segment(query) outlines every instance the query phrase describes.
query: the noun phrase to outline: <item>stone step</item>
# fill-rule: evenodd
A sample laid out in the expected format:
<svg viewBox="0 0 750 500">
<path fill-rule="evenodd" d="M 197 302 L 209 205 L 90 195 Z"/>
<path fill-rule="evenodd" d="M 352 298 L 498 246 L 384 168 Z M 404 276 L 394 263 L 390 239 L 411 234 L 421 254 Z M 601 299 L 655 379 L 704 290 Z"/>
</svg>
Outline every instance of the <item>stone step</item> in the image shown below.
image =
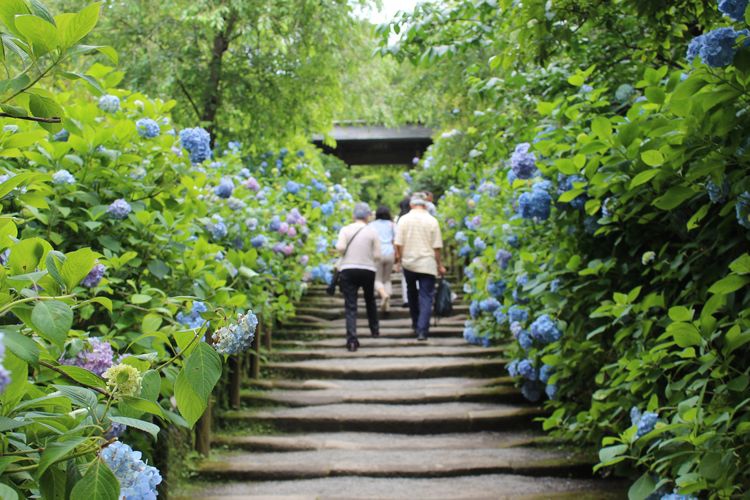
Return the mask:
<svg viewBox="0 0 750 500">
<path fill-rule="evenodd" d="M 323 338 L 328 337 L 337 337 L 343 340 L 346 334 L 346 328 L 342 326 L 325 328 L 291 329 L 287 328 L 274 332 L 275 337 L 283 339 L 296 338 L 308 336 L 315 336 Z M 402 326 L 394 327 L 384 326 L 381 322 L 380 331 L 380 338 L 397 339 L 415 339 L 416 337 L 410 326 Z M 463 332 L 463 326 L 449 325 L 443 326 L 431 327 L 429 333 L 429 339 L 450 337 L 457 338 L 462 338 Z M 365 324 L 357 327 L 357 333 L 360 339 L 360 343 L 364 339 L 372 339 L 369 329 Z"/>
<path fill-rule="evenodd" d="M 307 391 L 324 390 L 344 390 L 352 392 L 370 392 L 404 390 L 424 390 L 446 388 L 458 390 L 468 388 L 479 388 L 490 387 L 499 385 L 512 386 L 514 382 L 512 378 L 506 376 L 491 378 L 468 378 L 452 377 L 442 378 L 391 380 L 358 380 L 336 379 L 319 380 L 313 379 L 300 380 L 278 379 L 252 379 L 249 386 L 266 390 L 278 389 Z"/>
<path fill-rule="evenodd" d="M 504 448 L 403 450 L 369 450 L 327 449 L 311 451 L 276 453 L 227 452 L 201 464 L 198 470 L 203 477 L 225 480 L 234 479 L 258 481 L 347 476 L 386 477 L 447 477 L 467 475 L 509 473 L 533 476 L 592 477 L 592 465 L 597 462 L 590 456 L 562 451 L 530 447 Z"/>
<path fill-rule="evenodd" d="M 387 379 L 462 376 L 496 376 L 504 373 L 506 361 L 499 359 L 481 359 L 461 357 L 424 357 L 416 358 L 394 357 L 369 358 L 365 357 L 344 357 L 343 354 L 348 352 L 342 350 L 342 357 L 322 360 L 316 360 L 281 362 L 269 362 L 264 367 L 270 370 L 306 377 L 355 379 Z M 366 349 L 366 340 L 362 340 L 363 345 L 362 350 Z"/>
<path fill-rule="evenodd" d="M 301 315 L 307 315 L 325 319 L 340 319 L 345 317 L 343 307 L 311 307 L 303 304 L 297 307 L 297 313 Z M 405 308 L 391 308 L 390 313 L 380 313 L 389 318 L 409 318 L 409 310 Z M 464 315 L 468 313 L 468 307 L 463 305 L 455 305 L 453 309 L 454 314 L 459 315 Z M 360 303 L 358 309 L 358 318 L 366 318 L 366 313 L 364 304 Z"/>
<path fill-rule="evenodd" d="M 533 477 L 505 474 L 487 474 L 483 475 L 437 478 L 416 478 L 334 477 L 288 481 L 243 482 L 227 481 L 203 484 L 202 488 L 174 497 L 179 500 L 371 500 L 377 499 L 402 500 L 424 499 L 435 500 L 615 500 L 627 498 L 627 486 L 621 482 L 553 477 Z"/>
<path fill-rule="evenodd" d="M 386 451 L 455 449 L 459 450 L 478 449 L 496 449 L 523 446 L 531 446 L 544 440 L 543 434 L 525 431 L 510 433 L 484 432 L 468 434 L 446 434 L 430 436 L 374 433 L 355 433 L 349 432 L 292 434 L 268 436 L 242 436 L 227 434 L 217 434 L 212 437 L 212 442 L 219 446 L 256 452 L 280 452 L 326 450 L 381 450 Z"/>
<path fill-rule="evenodd" d="M 506 350 L 499 348 L 484 348 L 466 344 L 458 347 L 432 346 L 423 342 L 414 346 L 382 347 L 378 345 L 373 345 L 367 340 L 357 352 L 348 352 L 345 347 L 345 341 L 342 337 L 338 342 L 338 346 L 329 348 L 299 349 L 278 350 L 273 353 L 272 360 L 304 360 L 342 358 L 347 359 L 351 358 L 410 357 L 477 357 L 502 356 Z"/>
<path fill-rule="evenodd" d="M 367 345 L 372 347 L 383 348 L 390 348 L 413 347 L 418 346 L 423 347 L 428 346 L 432 348 L 441 347 L 465 347 L 468 345 L 462 337 L 436 337 L 430 338 L 427 342 L 415 340 L 417 338 L 400 338 L 384 337 L 382 336 L 377 338 L 367 337 Z M 273 344 L 275 349 L 290 349 L 297 348 L 302 349 L 325 348 L 338 348 L 342 346 L 342 338 L 329 338 L 331 339 L 307 340 L 274 340 Z M 499 346 L 494 349 L 503 349 L 507 347 Z"/>
<path fill-rule="evenodd" d="M 274 408 L 262 410 L 250 410 L 228 411 L 222 415 L 224 424 L 232 429 L 243 423 L 265 424 L 282 431 L 301 432 L 324 432 L 339 431 L 362 432 L 389 432 L 411 434 L 431 434 L 451 432 L 499 431 L 538 428 L 532 419 L 545 415 L 538 407 L 480 403 L 442 403 L 415 405 L 375 404 L 337 404 L 291 408 Z"/>
<path fill-rule="evenodd" d="M 346 322 L 344 318 L 334 320 L 324 319 L 312 316 L 298 315 L 289 323 L 278 325 L 277 331 L 301 329 L 307 330 L 312 328 L 321 329 L 335 328 L 337 327 L 342 328 L 346 326 Z M 462 331 L 466 320 L 465 316 L 459 315 L 446 318 L 441 318 L 437 321 L 433 318 L 430 324 L 431 328 L 436 327 L 441 327 L 452 326 Z M 411 318 L 389 318 L 379 317 L 379 320 L 381 328 L 411 328 Z M 368 323 L 365 318 L 358 318 L 357 323 L 358 327 L 367 327 Z"/>
</svg>

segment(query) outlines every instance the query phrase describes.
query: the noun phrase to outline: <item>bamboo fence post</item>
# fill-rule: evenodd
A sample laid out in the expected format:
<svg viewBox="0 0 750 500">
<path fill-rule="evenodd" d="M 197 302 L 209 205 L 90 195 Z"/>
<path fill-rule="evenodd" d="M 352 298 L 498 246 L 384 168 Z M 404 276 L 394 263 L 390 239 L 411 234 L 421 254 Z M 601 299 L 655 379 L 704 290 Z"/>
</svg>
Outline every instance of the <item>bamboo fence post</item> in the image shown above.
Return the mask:
<svg viewBox="0 0 750 500">
<path fill-rule="evenodd" d="M 230 406 L 234 409 L 239 409 L 241 405 L 242 368 L 242 358 L 238 355 L 230 357 Z"/>
<path fill-rule="evenodd" d="M 263 322 L 257 327 L 255 337 L 253 341 L 253 351 L 252 374 L 252 378 L 256 379 L 260 379 L 260 352 L 261 338 L 263 334 L 266 329 L 265 322 Z"/>
<path fill-rule="evenodd" d="M 199 420 L 195 430 L 196 442 L 195 446 L 197 451 L 202 455 L 207 456 L 210 454 L 211 444 L 212 412 L 213 406 L 211 397 L 209 397 L 208 404 L 203 416 Z"/>
</svg>

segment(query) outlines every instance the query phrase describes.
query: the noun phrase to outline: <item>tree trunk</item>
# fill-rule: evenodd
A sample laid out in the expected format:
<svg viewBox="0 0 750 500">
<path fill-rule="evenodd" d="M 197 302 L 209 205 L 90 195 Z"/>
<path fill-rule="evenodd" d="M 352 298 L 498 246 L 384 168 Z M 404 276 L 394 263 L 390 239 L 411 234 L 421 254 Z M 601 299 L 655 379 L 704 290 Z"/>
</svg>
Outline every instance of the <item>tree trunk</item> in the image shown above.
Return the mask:
<svg viewBox="0 0 750 500">
<path fill-rule="evenodd" d="M 202 121 L 207 123 L 206 129 L 211 135 L 213 144 L 215 139 L 214 132 L 216 127 L 215 122 L 221 103 L 222 65 L 224 53 L 229 49 L 231 39 L 237 20 L 237 15 L 235 11 L 231 11 L 222 30 L 216 33 L 214 37 L 210 63 L 208 69 L 208 76 L 203 101 L 203 112 L 201 118 Z"/>
</svg>

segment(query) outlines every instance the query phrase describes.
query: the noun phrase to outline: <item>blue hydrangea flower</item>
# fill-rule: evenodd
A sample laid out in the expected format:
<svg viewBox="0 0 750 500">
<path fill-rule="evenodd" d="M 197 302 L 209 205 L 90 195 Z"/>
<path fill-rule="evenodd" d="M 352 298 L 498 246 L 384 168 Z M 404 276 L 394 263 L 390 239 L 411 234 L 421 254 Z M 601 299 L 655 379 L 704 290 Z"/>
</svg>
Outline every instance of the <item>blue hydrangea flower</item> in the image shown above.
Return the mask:
<svg viewBox="0 0 750 500">
<path fill-rule="evenodd" d="M 230 355 L 241 353 L 249 349 L 253 341 L 258 322 L 256 315 L 251 310 L 247 314 L 239 316 L 237 323 L 219 329 L 211 336 L 214 341 L 213 346 L 219 354 Z"/>
<path fill-rule="evenodd" d="M 52 182 L 57 185 L 70 184 L 75 184 L 76 180 L 74 176 L 66 169 L 62 169 L 55 172 L 52 176 Z"/>
<path fill-rule="evenodd" d="M 518 363 L 518 371 L 519 375 L 528 380 L 532 381 L 536 381 L 538 378 L 538 374 L 536 369 L 531 361 L 526 358 Z"/>
<path fill-rule="evenodd" d="M 537 171 L 536 164 L 536 158 L 534 153 L 528 153 L 531 146 L 529 143 L 521 143 L 516 146 L 515 150 L 511 156 L 511 168 L 517 178 L 522 179 L 528 179 L 534 177 Z"/>
<path fill-rule="evenodd" d="M 217 196 L 226 199 L 230 198 L 232 196 L 234 189 L 234 184 L 231 178 L 227 177 L 223 177 L 220 182 L 219 185 L 214 188 L 214 191 Z"/>
<path fill-rule="evenodd" d="M 500 325 L 505 324 L 507 321 L 507 317 L 506 313 L 501 309 L 503 308 L 498 308 L 493 314 L 494 317 L 497 324 Z"/>
<path fill-rule="evenodd" d="M 551 207 L 551 196 L 545 190 L 533 188 L 531 192 L 522 193 L 518 201 L 518 213 L 525 219 L 545 220 L 549 218 Z"/>
<path fill-rule="evenodd" d="M 501 249 L 497 251 L 495 258 L 497 262 L 503 270 L 507 269 L 507 268 L 512 257 L 512 253 L 504 249 Z"/>
<path fill-rule="evenodd" d="M 70 134 L 66 129 L 63 129 L 53 135 L 52 137 L 52 141 L 55 142 L 66 142 L 69 140 Z"/>
<path fill-rule="evenodd" d="M 116 476 L 120 486 L 120 498 L 124 500 L 155 500 L 158 494 L 156 488 L 161 483 L 162 479 L 158 469 L 143 462 L 141 453 L 132 449 L 127 445 L 119 441 L 115 441 L 100 452 L 100 457 Z"/>
<path fill-rule="evenodd" d="M 278 232 L 280 229 L 282 224 L 281 220 L 279 216 L 273 216 L 269 224 L 269 230 L 273 232 Z"/>
<path fill-rule="evenodd" d="M 557 327 L 554 321 L 546 314 L 540 316 L 531 324 L 530 329 L 531 335 L 533 339 L 543 345 L 545 345 L 560 339 L 562 335 L 561 331 Z"/>
<path fill-rule="evenodd" d="M 542 395 L 541 385 L 537 382 L 531 381 L 525 381 L 521 387 L 521 391 L 524 397 L 528 400 L 532 402 L 536 402 L 540 400 Z"/>
<path fill-rule="evenodd" d="M 111 95 L 104 95 L 99 99 L 98 103 L 98 107 L 103 111 L 109 113 L 113 113 L 117 112 L 120 108 L 120 100 L 117 96 Z"/>
<path fill-rule="evenodd" d="M 488 293 L 499 300 L 503 295 L 506 290 L 507 286 L 504 280 L 497 280 L 495 281 L 490 281 L 487 285 L 487 289 Z"/>
<path fill-rule="evenodd" d="M 251 245 L 255 248 L 260 248 L 265 246 L 267 242 L 267 238 L 263 235 L 257 235 L 251 239 Z"/>
<path fill-rule="evenodd" d="M 511 322 L 517 322 L 521 324 L 525 323 L 528 319 L 528 311 L 525 309 L 515 305 L 509 308 L 508 312 L 509 318 Z"/>
<path fill-rule="evenodd" d="M 483 239 L 480 237 L 476 237 L 473 242 L 475 250 L 479 253 L 483 252 L 486 248 L 487 246 Z"/>
<path fill-rule="evenodd" d="M 211 138 L 209 133 L 204 129 L 199 127 L 183 129 L 180 133 L 179 136 L 182 147 L 189 152 L 192 164 L 197 164 L 211 158 L 212 154 L 211 147 Z"/>
<path fill-rule="evenodd" d="M 746 191 L 739 195 L 736 205 L 736 218 L 739 224 L 745 228 L 750 229 L 750 193 Z"/>
<path fill-rule="evenodd" d="M 560 281 L 559 279 L 555 279 L 551 282 L 550 283 L 550 291 L 553 292 L 553 293 L 558 291 L 560 286 Z"/>
<path fill-rule="evenodd" d="M 615 93 L 615 98 L 618 102 L 623 103 L 629 101 L 631 97 L 635 94 L 635 90 L 633 86 L 628 84 L 621 84 L 617 89 Z"/>
<path fill-rule="evenodd" d="M 692 62 L 696 56 L 700 56 L 702 62 L 711 67 L 724 67 L 730 65 L 733 61 L 737 50 L 735 45 L 739 35 L 747 35 L 747 30 L 737 31 L 731 27 L 721 27 L 697 37 L 690 42 L 687 53 L 688 59 Z"/>
<path fill-rule="evenodd" d="M 630 411 L 631 424 L 637 426 L 636 439 L 638 439 L 647 434 L 653 430 L 658 419 L 658 414 L 651 412 L 646 412 L 642 414 L 637 407 L 632 407 Z"/>
<path fill-rule="evenodd" d="M 301 188 L 301 185 L 294 181 L 290 180 L 286 183 L 285 187 L 285 191 L 293 195 L 294 195 L 298 194 Z"/>
<path fill-rule="evenodd" d="M 567 176 L 560 174 L 558 177 L 558 193 L 559 195 L 577 188 L 573 183 L 585 183 L 586 179 L 578 175 Z M 586 201 L 586 194 L 581 194 L 571 201 L 569 202 L 570 206 L 577 210 L 583 209 Z"/>
<path fill-rule="evenodd" d="M 519 375 L 518 370 L 518 368 L 519 360 L 512 360 L 507 366 L 506 368 L 510 376 L 514 378 L 518 376 Z"/>
<path fill-rule="evenodd" d="M 660 500 L 697 500 L 699 498 L 691 495 L 687 495 L 679 494 L 676 490 L 672 493 L 665 494 L 660 497 Z"/>
<path fill-rule="evenodd" d="M 553 384 L 547 384 L 545 388 L 545 393 L 547 394 L 548 398 L 552 400 L 556 399 L 557 394 L 558 390 L 557 385 Z"/>
<path fill-rule="evenodd" d="M 4 334 L 0 331 L 0 394 L 2 394 L 11 382 L 11 375 L 9 371 L 2 365 L 5 355 L 5 346 L 3 340 Z"/>
<path fill-rule="evenodd" d="M 474 318 L 478 317 L 481 312 L 481 310 L 480 305 L 478 301 L 474 300 L 475 301 L 472 301 L 469 308 L 470 314 L 471 317 Z"/>
<path fill-rule="evenodd" d="M 143 118 L 136 121 L 136 128 L 138 133 L 141 137 L 149 139 L 157 137 L 160 135 L 160 127 L 158 123 L 152 119 L 147 118 Z"/>
<path fill-rule="evenodd" d="M 513 185 L 516 179 L 518 179 L 517 175 L 513 169 L 510 169 L 507 173 L 506 177 L 508 182 L 510 186 L 514 186 Z"/>
<path fill-rule="evenodd" d="M 200 315 L 208 310 L 204 302 L 196 301 L 192 304 L 191 311 L 186 314 L 182 311 L 178 312 L 175 318 L 180 323 L 192 329 L 196 329 L 201 327 L 205 321 Z"/>
<path fill-rule="evenodd" d="M 508 245 L 514 248 L 519 248 L 520 246 L 520 240 L 517 235 L 511 235 L 507 237 L 506 241 Z"/>
<path fill-rule="evenodd" d="M 129 215 L 132 210 L 132 208 L 128 202 L 123 199 L 119 199 L 111 203 L 106 212 L 110 216 L 115 219 L 121 220 L 125 219 Z"/>
<path fill-rule="evenodd" d="M 328 265 L 320 264 L 312 269 L 311 274 L 311 279 L 315 282 L 321 282 L 325 284 L 331 284 L 333 277 L 332 266 Z"/>
<path fill-rule="evenodd" d="M 455 240 L 460 243 L 464 243 L 468 241 L 468 236 L 462 231 L 458 231 L 455 236 Z"/>
<path fill-rule="evenodd" d="M 333 202 L 330 201 L 323 204 L 322 204 L 320 208 L 322 213 L 327 216 L 329 216 L 333 214 L 335 208 Z"/>
<path fill-rule="evenodd" d="M 91 270 L 87 275 L 81 282 L 81 285 L 88 288 L 93 288 L 99 285 L 103 277 L 106 270 L 106 267 L 100 263 L 97 263 Z"/>
<path fill-rule="evenodd" d="M 317 179 L 313 179 L 312 178 L 311 185 L 314 189 L 318 191 L 323 192 L 327 191 L 327 187 L 325 183 Z"/>
<path fill-rule="evenodd" d="M 727 199 L 729 194 L 730 188 L 729 183 L 727 178 L 724 178 L 721 184 L 722 185 L 718 185 L 710 179 L 707 181 L 706 188 L 711 203 L 715 204 L 719 204 L 724 203 Z"/>
<path fill-rule="evenodd" d="M 744 20 L 746 11 L 748 4 L 748 0 L 719 0 L 718 5 L 719 11 L 730 18 L 734 21 L 739 22 Z"/>
<path fill-rule="evenodd" d="M 491 298 L 480 301 L 480 308 L 482 312 L 487 312 L 492 313 L 500 308 L 500 304 L 498 300 L 494 298 Z"/>
<path fill-rule="evenodd" d="M 107 439 L 112 439 L 119 438 L 125 431 L 127 427 L 125 425 L 113 422 L 103 436 Z"/>
<path fill-rule="evenodd" d="M 232 197 L 227 200 L 227 206 L 233 211 L 237 211 L 241 210 L 246 207 L 246 203 L 242 200 L 237 198 Z"/>
<path fill-rule="evenodd" d="M 533 339 L 526 330 L 521 330 L 517 336 L 519 344 L 522 348 L 526 351 L 530 350 L 533 346 Z"/>
</svg>

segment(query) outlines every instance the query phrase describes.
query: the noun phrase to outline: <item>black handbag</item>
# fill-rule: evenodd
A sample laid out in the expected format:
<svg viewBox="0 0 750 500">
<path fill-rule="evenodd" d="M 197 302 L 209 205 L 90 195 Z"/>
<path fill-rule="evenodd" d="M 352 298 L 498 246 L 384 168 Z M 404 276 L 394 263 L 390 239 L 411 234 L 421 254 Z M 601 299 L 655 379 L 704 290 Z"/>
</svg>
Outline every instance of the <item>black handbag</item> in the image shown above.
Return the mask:
<svg viewBox="0 0 750 500">
<path fill-rule="evenodd" d="M 337 267 L 334 267 L 333 276 L 331 282 L 326 289 L 326 294 L 330 296 L 335 295 L 337 286 L 339 285 L 340 279 L 340 272 Z M 345 258 L 351 244 L 358 234 L 367 226 L 365 225 L 356 232 L 349 241 L 341 258 L 341 262 Z"/>
<path fill-rule="evenodd" d="M 441 279 L 439 283 L 435 298 L 434 309 L 434 313 L 436 317 L 446 317 L 451 316 L 453 311 L 452 296 L 452 292 L 449 284 L 446 279 Z"/>
</svg>

